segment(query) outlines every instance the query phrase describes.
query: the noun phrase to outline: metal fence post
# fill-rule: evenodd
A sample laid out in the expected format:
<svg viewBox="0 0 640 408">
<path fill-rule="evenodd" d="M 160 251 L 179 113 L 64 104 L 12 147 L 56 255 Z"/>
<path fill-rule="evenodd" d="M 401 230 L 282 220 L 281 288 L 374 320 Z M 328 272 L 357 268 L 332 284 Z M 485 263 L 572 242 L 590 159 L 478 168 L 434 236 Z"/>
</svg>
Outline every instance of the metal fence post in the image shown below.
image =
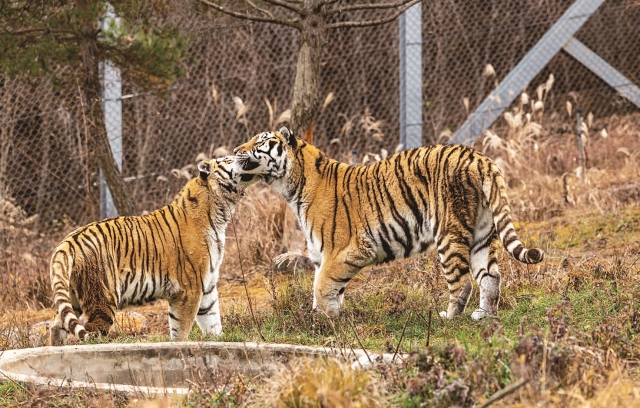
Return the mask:
<svg viewBox="0 0 640 408">
<path fill-rule="evenodd" d="M 416 148 L 422 145 L 422 7 L 421 3 L 417 3 L 401 15 L 399 19 L 400 55 L 400 142 L 404 149 Z"/>
<path fill-rule="evenodd" d="M 100 62 L 100 69 L 102 88 L 103 107 L 106 131 L 113 156 L 120 170 L 122 170 L 122 104 L 121 100 L 122 92 L 122 86 L 120 70 L 109 61 Z M 114 204 L 113 199 L 105 180 L 102 171 L 100 171 L 100 214 L 101 218 L 110 218 L 118 216 L 117 210 Z M 117 19 L 113 11 L 113 7 L 109 6 L 101 22 L 103 29 L 107 29 L 109 25 L 115 20 L 117 24 Z"/>
</svg>

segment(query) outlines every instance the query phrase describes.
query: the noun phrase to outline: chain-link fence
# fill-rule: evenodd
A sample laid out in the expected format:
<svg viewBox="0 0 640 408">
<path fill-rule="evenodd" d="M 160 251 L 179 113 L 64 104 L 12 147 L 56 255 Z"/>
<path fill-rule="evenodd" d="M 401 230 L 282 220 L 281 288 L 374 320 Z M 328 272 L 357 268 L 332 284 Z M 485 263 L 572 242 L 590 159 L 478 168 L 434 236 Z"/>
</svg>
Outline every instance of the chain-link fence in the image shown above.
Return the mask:
<svg viewBox="0 0 640 408">
<path fill-rule="evenodd" d="M 184 182 L 185 171 L 193 175 L 196 158 L 223 154 L 261 130 L 273 129 L 287 119 L 286 109 L 290 106 L 296 65 L 297 32 L 291 28 L 227 18 L 215 18 L 193 11 L 185 11 L 174 19 L 193 39 L 189 50 L 193 58 L 185 76 L 167 89 L 141 93 L 126 76 L 122 80 L 121 148 L 122 172 L 140 210 L 150 210 L 168 202 Z M 72 75 L 54 83 L 44 78 L 32 83 L 0 78 L 0 201 L 10 202 L 24 211 L 24 216 L 38 215 L 31 226 L 36 230 L 45 230 L 68 218 L 75 225 L 99 218 L 99 171 L 87 135 L 87 118 L 84 113 L 79 84 Z M 573 3 L 567 0 L 553 0 L 532 2 L 436 0 L 422 4 L 423 144 L 443 141 L 462 124 L 500 82 L 504 79 Z M 399 30 L 397 21 L 381 26 L 332 30 L 326 42 L 321 67 L 320 99 L 324 102 L 316 119 L 315 143 L 332 157 L 351 162 L 354 144 L 359 162 L 367 152 L 394 151 L 399 143 L 400 110 L 399 73 Z M 640 7 L 626 1 L 606 0 L 575 36 L 633 83 L 640 85 Z M 531 83 L 543 83 L 551 73 L 556 81 L 545 102 L 547 112 L 565 116 L 566 100 L 602 117 L 637 112 L 638 108 L 574 58 L 563 51 L 558 53 Z M 112 117 L 107 116 L 107 128 L 114 126 Z M 503 126 L 499 119 L 493 127 Z"/>
</svg>

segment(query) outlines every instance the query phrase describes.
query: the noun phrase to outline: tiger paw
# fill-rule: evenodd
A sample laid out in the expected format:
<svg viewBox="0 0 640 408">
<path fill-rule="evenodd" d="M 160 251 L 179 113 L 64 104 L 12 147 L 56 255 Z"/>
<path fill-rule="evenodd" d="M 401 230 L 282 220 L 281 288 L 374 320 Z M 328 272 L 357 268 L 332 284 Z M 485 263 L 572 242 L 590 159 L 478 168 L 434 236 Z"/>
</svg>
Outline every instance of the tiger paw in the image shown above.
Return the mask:
<svg viewBox="0 0 640 408">
<path fill-rule="evenodd" d="M 273 258 L 273 262 L 274 270 L 280 272 L 292 272 L 298 269 L 310 270 L 314 270 L 314 265 L 312 261 L 305 255 L 293 252 L 286 252 L 288 253 L 281 254 Z"/>
<path fill-rule="evenodd" d="M 86 332 L 82 338 L 80 339 L 79 340 L 83 342 L 91 342 L 96 340 L 101 337 L 99 332 Z"/>
<path fill-rule="evenodd" d="M 496 317 L 496 316 L 483 309 L 477 309 L 471 314 L 472 319 L 476 320 L 476 321 L 489 317 Z"/>
</svg>

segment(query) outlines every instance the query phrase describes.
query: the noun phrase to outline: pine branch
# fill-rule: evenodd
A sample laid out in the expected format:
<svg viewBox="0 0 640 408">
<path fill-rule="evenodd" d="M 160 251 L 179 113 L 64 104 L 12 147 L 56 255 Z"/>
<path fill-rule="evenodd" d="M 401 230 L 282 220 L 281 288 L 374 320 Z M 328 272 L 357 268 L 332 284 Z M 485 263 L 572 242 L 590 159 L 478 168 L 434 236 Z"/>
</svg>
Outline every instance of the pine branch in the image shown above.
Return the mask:
<svg viewBox="0 0 640 408">
<path fill-rule="evenodd" d="M 262 0 L 270 4 L 282 7 L 294 12 L 300 15 L 304 12 L 303 11 L 302 9 L 289 4 L 289 2 L 281 0 Z"/>
<path fill-rule="evenodd" d="M 406 5 L 391 15 L 384 18 L 374 20 L 356 21 L 350 21 L 334 23 L 326 25 L 329 28 L 345 28 L 362 27 L 366 27 L 380 25 L 388 23 L 395 19 L 411 7 L 422 0 L 412 0 L 408 3 Z"/>
<path fill-rule="evenodd" d="M 263 17 L 250 14 L 247 14 L 226 8 L 219 5 L 213 2 L 206 0 L 196 0 L 199 2 L 225 14 L 238 18 L 253 21 L 270 23 L 288 26 L 295 28 L 300 30 L 302 28 L 299 20 L 295 19 L 280 19 L 273 17 Z"/>
<path fill-rule="evenodd" d="M 389 3 L 377 4 L 358 4 L 347 6 L 340 6 L 336 8 L 326 11 L 327 14 L 333 14 L 352 11 L 359 10 L 385 9 L 393 8 L 401 6 L 406 4 L 412 0 L 399 0 L 394 2 Z"/>
</svg>

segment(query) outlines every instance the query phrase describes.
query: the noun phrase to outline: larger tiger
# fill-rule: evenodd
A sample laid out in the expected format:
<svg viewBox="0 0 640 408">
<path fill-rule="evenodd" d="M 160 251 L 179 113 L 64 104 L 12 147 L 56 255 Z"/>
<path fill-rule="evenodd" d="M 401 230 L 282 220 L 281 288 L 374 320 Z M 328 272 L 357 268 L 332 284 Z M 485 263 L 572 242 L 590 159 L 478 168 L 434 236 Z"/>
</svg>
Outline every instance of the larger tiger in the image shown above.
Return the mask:
<svg viewBox="0 0 640 408">
<path fill-rule="evenodd" d="M 256 181 L 260 177 L 240 174 L 234 157 L 229 157 L 198 163 L 199 176 L 187 182 L 172 203 L 147 215 L 119 217 L 89 224 L 70 233 L 54 251 L 50 265 L 51 281 L 57 313 L 50 335 L 51 345 L 58 346 L 66 343 L 67 333 L 73 333 L 82 340 L 88 332 L 107 333 L 114 321 L 116 309 L 161 298 L 169 300 L 169 317 L 170 335 L 172 339 L 186 339 L 195 320 L 203 333 L 218 334 L 222 333 L 217 286 L 220 265 L 223 257 L 226 227 L 246 186 Z M 83 312 L 86 320 L 84 325 L 77 319 Z"/>
<path fill-rule="evenodd" d="M 296 214 L 306 237 L 309 256 L 316 266 L 313 307 L 323 311 L 332 317 L 338 316 L 344 297 L 345 286 L 363 267 L 418 254 L 435 245 L 450 293 L 447 311 L 440 314 L 451 319 L 464 311 L 472 290 L 471 273 L 479 285 L 480 295 L 479 308 L 471 314 L 475 320 L 497 315 L 500 295 L 500 277 L 496 254 L 499 239 L 514 258 L 525 263 L 538 263 L 544 259 L 541 249 L 526 249 L 517 236 L 512 222 L 504 178 L 496 164 L 475 150 L 460 145 L 440 145 L 407 150 L 369 166 L 352 166 L 330 159 L 317 148 L 298 139 L 285 127 L 279 131 L 261 133 L 235 149 L 245 173 L 259 175 L 284 197 Z"/>
</svg>

